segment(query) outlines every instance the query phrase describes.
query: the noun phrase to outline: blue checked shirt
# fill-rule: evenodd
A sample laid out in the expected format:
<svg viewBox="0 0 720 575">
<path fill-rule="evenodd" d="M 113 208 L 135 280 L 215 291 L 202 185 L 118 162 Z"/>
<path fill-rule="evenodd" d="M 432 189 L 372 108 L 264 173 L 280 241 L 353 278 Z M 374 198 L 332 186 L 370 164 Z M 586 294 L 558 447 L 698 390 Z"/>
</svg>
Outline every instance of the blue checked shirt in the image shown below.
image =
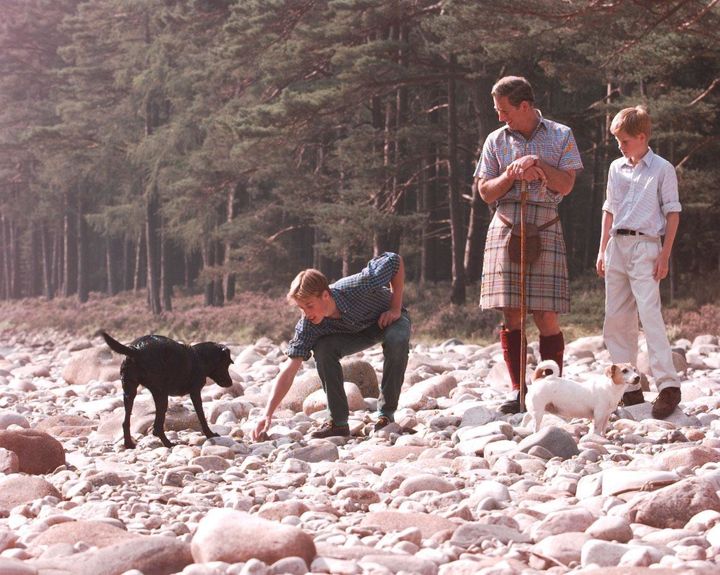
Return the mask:
<svg viewBox="0 0 720 575">
<path fill-rule="evenodd" d="M 386 252 L 371 260 L 361 272 L 341 279 L 330 286 L 330 292 L 341 315 L 340 319 L 324 318 L 321 323 L 315 325 L 304 317 L 296 324 L 294 336 L 289 343 L 286 355 L 291 358 L 300 357 L 305 360 L 309 359 L 313 347 L 318 338 L 327 335 L 341 333 L 357 333 L 369 327 L 377 322 L 381 314 L 389 309 L 392 293 L 388 286 L 400 267 L 400 258 L 396 253 Z"/>
<path fill-rule="evenodd" d="M 526 140 L 523 135 L 504 126 L 491 133 L 485 140 L 481 157 L 476 168 L 474 176 L 488 180 L 500 176 L 509 164 L 521 157 L 531 154 L 536 155 L 544 162 L 562 171 L 580 170 L 584 167 L 571 129 L 565 125 L 540 117 L 540 121 L 530 139 Z M 528 182 L 528 200 L 537 203 L 558 204 L 562 199 L 562 195 L 547 189 L 540 180 Z M 520 202 L 521 181 L 517 180 L 509 191 L 498 202 Z"/>
</svg>

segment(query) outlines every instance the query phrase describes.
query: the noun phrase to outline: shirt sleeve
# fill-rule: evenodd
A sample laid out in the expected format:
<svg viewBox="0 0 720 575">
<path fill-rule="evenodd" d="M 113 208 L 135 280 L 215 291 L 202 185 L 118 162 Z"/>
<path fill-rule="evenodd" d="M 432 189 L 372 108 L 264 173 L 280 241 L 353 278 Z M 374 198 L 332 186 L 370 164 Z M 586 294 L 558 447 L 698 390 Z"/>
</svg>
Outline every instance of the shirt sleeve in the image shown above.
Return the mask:
<svg viewBox="0 0 720 575">
<path fill-rule="evenodd" d="M 606 197 L 601 210 L 614 215 L 612 196 L 613 194 L 613 169 L 612 164 L 608 172 L 608 179 L 606 189 Z"/>
<path fill-rule="evenodd" d="M 384 287 L 388 285 L 398 271 L 400 266 L 400 258 L 398 254 L 390 252 L 386 252 L 369 261 L 366 268 L 360 273 L 366 283 L 367 287 L 372 289 Z"/>
<path fill-rule="evenodd" d="M 582 170 L 583 166 L 581 158 L 572 130 L 568 130 L 567 136 L 563 145 L 563 149 L 558 166 L 558 169 L 565 171 L 572 170 Z"/>
<path fill-rule="evenodd" d="M 286 354 L 290 358 L 300 357 L 304 360 L 308 360 L 311 355 L 312 348 L 318 336 L 311 323 L 303 317 L 296 323 L 294 337 L 290 340 Z"/>
<path fill-rule="evenodd" d="M 501 173 L 500 163 L 497 156 L 493 139 L 489 137 L 484 142 L 482 153 L 475 170 L 474 177 L 477 177 L 485 179 L 492 179 L 498 177 Z"/>
<path fill-rule="evenodd" d="M 667 216 L 668 213 L 677 212 L 681 212 L 682 208 L 679 200 L 679 196 L 677 176 L 674 166 L 668 162 L 663 172 L 663 176 L 659 191 L 662 213 Z"/>
</svg>

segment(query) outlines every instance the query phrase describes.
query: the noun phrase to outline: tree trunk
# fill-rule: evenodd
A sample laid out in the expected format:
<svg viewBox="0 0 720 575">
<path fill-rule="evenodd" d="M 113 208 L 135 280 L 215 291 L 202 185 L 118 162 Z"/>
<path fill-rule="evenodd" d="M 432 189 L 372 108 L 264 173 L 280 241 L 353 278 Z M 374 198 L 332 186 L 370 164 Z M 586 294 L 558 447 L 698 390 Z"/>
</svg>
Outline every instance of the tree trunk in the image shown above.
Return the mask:
<svg viewBox="0 0 720 575">
<path fill-rule="evenodd" d="M 64 268 L 63 255 L 63 233 L 60 229 L 56 229 L 53 235 L 52 257 L 53 265 L 53 283 L 53 294 L 57 296 L 60 286 L 64 284 L 63 272 Z"/>
<path fill-rule="evenodd" d="M 123 237 L 122 242 L 122 280 L 120 286 L 121 291 L 126 291 L 130 289 L 132 285 L 131 266 L 131 243 L 129 239 Z"/>
<path fill-rule="evenodd" d="M 2 294 L 3 299 L 9 299 L 11 290 L 10 264 L 9 235 L 7 232 L 7 217 L 3 212 L 1 219 L 0 239 L 2 242 L 2 257 L 3 271 Z"/>
<path fill-rule="evenodd" d="M 160 280 L 162 299 L 162 308 L 168 312 L 172 310 L 172 280 L 170 276 L 170 266 L 169 245 L 163 226 L 161 224 L 160 235 Z"/>
<path fill-rule="evenodd" d="M 223 293 L 225 301 L 230 301 L 234 298 L 236 277 L 232 269 L 232 252 L 233 246 L 231 240 L 225 240 L 224 245 L 224 258 L 223 265 L 224 269 L 223 276 Z M 231 223 L 234 219 L 235 214 L 234 210 L 236 190 L 236 186 L 230 186 L 227 192 L 226 206 L 227 222 Z"/>
<path fill-rule="evenodd" d="M 214 264 L 213 260 L 214 254 L 210 240 L 203 240 L 201 248 L 201 253 L 203 264 L 203 271 L 208 271 Z M 206 276 L 204 283 L 204 306 L 213 306 L 215 302 L 215 292 L 212 280 Z"/>
<path fill-rule="evenodd" d="M 69 297 L 77 291 L 77 249 L 76 244 L 77 240 L 76 219 L 72 209 L 72 202 L 70 197 L 66 193 L 65 198 L 65 203 L 63 239 L 63 282 L 62 297 Z"/>
<path fill-rule="evenodd" d="M 479 281 L 481 277 L 483 248 L 486 234 L 486 229 L 484 219 L 484 215 L 487 210 L 486 205 L 479 195 L 473 184 L 471 189 L 472 197 L 470 210 L 469 225 L 465 254 L 464 265 L 467 281 L 473 283 Z"/>
<path fill-rule="evenodd" d="M 87 302 L 89 298 L 89 283 L 87 275 L 87 234 L 88 236 L 87 225 L 84 216 L 84 201 L 78 197 L 77 204 L 76 224 L 77 232 L 77 240 L 76 244 L 77 256 L 77 290 L 78 300 L 81 304 Z"/>
<path fill-rule="evenodd" d="M 28 295 L 32 297 L 37 297 L 41 292 L 42 274 L 40 273 L 42 258 L 41 250 L 40 229 L 36 221 L 31 224 L 30 242 L 31 241 L 29 260 L 30 268 L 28 274 L 28 285 L 29 291 Z"/>
<path fill-rule="evenodd" d="M 421 153 L 421 159 L 420 172 L 418 186 L 418 212 L 424 215 L 423 223 L 420 232 L 420 271 L 418 281 L 421 286 L 427 282 L 427 273 L 431 263 L 429 251 L 430 250 L 429 233 L 431 212 L 430 209 L 429 192 L 428 173 L 429 166 L 427 146 L 423 144 L 423 149 Z"/>
<path fill-rule="evenodd" d="M 217 275 L 214 272 L 212 281 L 214 292 L 214 305 L 220 307 L 224 306 L 224 300 L 223 279 L 221 275 Z M 212 243 L 215 254 L 214 259 L 216 263 L 223 260 L 222 248 L 219 241 L 213 241 Z"/>
<path fill-rule="evenodd" d="M 105 255 L 106 277 L 106 293 L 110 296 L 114 295 L 116 292 L 113 270 L 114 266 L 113 247 L 112 239 L 108 236 L 105 242 Z"/>
<path fill-rule="evenodd" d="M 154 315 L 158 315 L 162 312 L 160 286 L 160 245 L 161 241 L 159 219 L 159 201 L 157 195 L 157 187 L 154 183 L 149 186 L 146 201 L 146 247 L 147 269 L 147 289 L 149 306 Z"/>
<path fill-rule="evenodd" d="M 45 298 L 49 300 L 53 299 L 54 293 L 52 269 L 53 271 L 53 262 L 52 251 L 49 245 L 48 231 L 46 226 L 42 225 L 40 233 L 41 240 L 42 262 L 43 290 Z"/>
<path fill-rule="evenodd" d="M 142 262 L 142 258 L 144 243 L 144 239 L 145 235 L 144 230 L 139 231 L 135 248 L 135 265 L 133 277 L 133 291 L 138 292 L 140 288 L 142 279 L 141 276 L 143 267 Z"/>
<path fill-rule="evenodd" d="M 464 247 L 465 241 L 461 197 L 458 181 L 457 134 L 458 134 L 457 117 L 456 86 L 454 75 L 456 64 L 456 55 L 450 55 L 450 75 L 448 81 L 448 187 L 451 231 L 452 261 L 452 284 L 451 303 L 458 305 L 466 303 L 466 289 L 464 267 Z"/>
</svg>

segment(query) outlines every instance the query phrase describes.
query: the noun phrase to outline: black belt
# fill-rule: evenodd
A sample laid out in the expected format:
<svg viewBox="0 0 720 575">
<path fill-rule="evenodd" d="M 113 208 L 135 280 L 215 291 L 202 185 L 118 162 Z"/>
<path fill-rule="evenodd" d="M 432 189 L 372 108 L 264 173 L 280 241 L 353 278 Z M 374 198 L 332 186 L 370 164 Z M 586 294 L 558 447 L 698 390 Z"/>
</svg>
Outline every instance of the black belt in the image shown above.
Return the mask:
<svg viewBox="0 0 720 575">
<path fill-rule="evenodd" d="M 647 235 L 642 232 L 633 230 L 625 229 L 617 229 L 615 233 L 617 234 L 615 235 L 628 235 L 632 236 L 639 235 Z"/>
</svg>

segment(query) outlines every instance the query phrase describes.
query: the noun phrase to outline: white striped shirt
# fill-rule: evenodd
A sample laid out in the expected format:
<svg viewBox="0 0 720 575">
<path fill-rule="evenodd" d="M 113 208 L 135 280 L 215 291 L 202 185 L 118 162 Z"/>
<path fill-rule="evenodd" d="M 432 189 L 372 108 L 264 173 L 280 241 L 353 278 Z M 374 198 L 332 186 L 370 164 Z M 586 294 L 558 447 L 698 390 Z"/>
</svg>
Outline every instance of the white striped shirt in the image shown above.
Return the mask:
<svg viewBox="0 0 720 575">
<path fill-rule="evenodd" d="M 653 237 L 659 237 L 665 234 L 666 217 L 668 213 L 681 211 L 676 173 L 672 164 L 649 149 L 642 159 L 634 166 L 624 156 L 613 161 L 609 169 L 606 198 L 602 209 L 613 215 L 613 224 L 609 235 L 614 236 L 617 229 L 634 230 Z"/>
</svg>

